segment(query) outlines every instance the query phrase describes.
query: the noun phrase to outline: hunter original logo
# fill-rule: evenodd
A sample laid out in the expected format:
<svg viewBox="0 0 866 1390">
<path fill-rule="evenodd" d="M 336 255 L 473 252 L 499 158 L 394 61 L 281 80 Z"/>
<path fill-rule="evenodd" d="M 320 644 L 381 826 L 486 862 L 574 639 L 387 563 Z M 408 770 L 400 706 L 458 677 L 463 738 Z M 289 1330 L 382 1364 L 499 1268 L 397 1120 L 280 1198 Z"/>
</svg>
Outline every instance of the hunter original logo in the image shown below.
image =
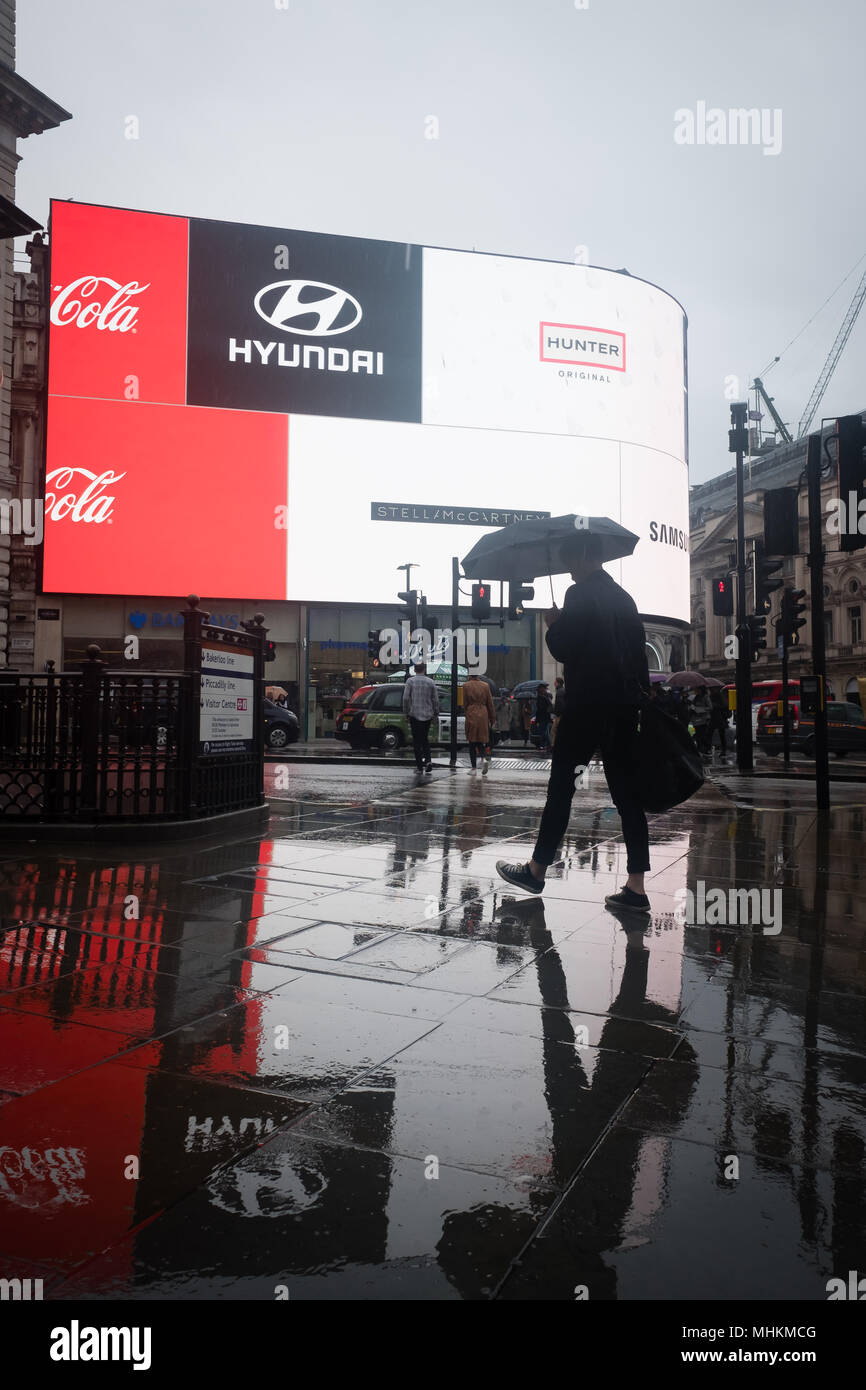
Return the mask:
<svg viewBox="0 0 866 1390">
<path fill-rule="evenodd" d="M 625 333 L 582 325 L 541 321 L 539 326 L 540 344 L 539 355 L 540 361 L 563 364 L 573 367 L 600 368 L 605 373 L 611 371 L 626 372 L 626 338 Z"/>
<path fill-rule="evenodd" d="M 97 330 L 107 330 L 113 332 L 134 332 L 139 305 L 129 302 L 150 287 L 133 280 L 122 285 L 109 277 L 85 275 L 64 286 L 54 285 L 55 296 L 50 309 L 50 322 L 56 326 L 74 325 L 83 329 L 94 323 Z"/>
</svg>

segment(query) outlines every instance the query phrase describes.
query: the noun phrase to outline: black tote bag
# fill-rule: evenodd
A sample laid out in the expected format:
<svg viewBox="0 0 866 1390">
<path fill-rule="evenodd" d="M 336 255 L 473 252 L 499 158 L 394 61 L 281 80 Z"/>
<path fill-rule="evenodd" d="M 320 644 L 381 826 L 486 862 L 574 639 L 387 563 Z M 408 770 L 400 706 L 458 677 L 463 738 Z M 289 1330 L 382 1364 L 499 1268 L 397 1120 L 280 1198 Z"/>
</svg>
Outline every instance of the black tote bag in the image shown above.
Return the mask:
<svg viewBox="0 0 866 1390">
<path fill-rule="evenodd" d="M 702 761 L 692 737 L 679 721 L 648 701 L 640 706 L 640 724 L 637 742 L 636 790 L 643 809 L 650 812 L 661 812 L 669 810 L 685 801 L 701 788 L 704 782 Z"/>
</svg>

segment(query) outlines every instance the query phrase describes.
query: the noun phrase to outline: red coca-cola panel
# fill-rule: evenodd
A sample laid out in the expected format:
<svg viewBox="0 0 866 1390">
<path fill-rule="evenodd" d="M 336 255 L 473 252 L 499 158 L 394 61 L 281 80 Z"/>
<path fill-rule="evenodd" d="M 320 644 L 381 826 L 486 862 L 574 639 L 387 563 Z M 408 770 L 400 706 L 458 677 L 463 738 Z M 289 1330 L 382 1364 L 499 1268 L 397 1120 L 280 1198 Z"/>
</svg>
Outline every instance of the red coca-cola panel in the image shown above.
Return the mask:
<svg viewBox="0 0 866 1390">
<path fill-rule="evenodd" d="M 182 403 L 186 397 L 188 221 L 183 218 L 51 201 L 51 259 L 49 392 L 53 394 Z"/>
<path fill-rule="evenodd" d="M 44 591 L 107 594 L 146 592 L 180 596 L 192 592 L 276 600 L 286 598 L 286 514 L 289 418 L 285 415 L 55 396 L 48 403 L 48 458 L 45 491 Z"/>
</svg>

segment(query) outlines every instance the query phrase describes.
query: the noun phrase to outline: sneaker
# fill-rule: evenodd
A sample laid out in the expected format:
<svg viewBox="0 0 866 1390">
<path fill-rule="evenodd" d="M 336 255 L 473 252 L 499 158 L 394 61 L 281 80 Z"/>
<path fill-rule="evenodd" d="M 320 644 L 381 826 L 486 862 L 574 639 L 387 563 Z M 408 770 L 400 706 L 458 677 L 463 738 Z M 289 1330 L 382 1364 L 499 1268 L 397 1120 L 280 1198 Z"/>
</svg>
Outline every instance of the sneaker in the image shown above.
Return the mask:
<svg viewBox="0 0 866 1390">
<path fill-rule="evenodd" d="M 484 759 L 482 766 L 482 775 L 487 775 L 489 771 L 490 763 L 490 759 Z"/>
<path fill-rule="evenodd" d="M 424 771 L 428 774 L 432 773 L 433 769 L 432 762 L 428 762 L 425 767 Z"/>
<path fill-rule="evenodd" d="M 542 894 L 544 883 L 532 874 L 528 863 L 520 864 L 510 864 L 504 861 L 497 861 L 496 866 L 497 873 L 510 884 L 532 894 Z"/>
<path fill-rule="evenodd" d="M 625 885 L 617 894 L 609 895 L 605 899 L 606 905 L 612 908 L 625 909 L 642 912 L 648 912 L 650 908 L 649 898 L 645 895 L 636 893 Z"/>
</svg>

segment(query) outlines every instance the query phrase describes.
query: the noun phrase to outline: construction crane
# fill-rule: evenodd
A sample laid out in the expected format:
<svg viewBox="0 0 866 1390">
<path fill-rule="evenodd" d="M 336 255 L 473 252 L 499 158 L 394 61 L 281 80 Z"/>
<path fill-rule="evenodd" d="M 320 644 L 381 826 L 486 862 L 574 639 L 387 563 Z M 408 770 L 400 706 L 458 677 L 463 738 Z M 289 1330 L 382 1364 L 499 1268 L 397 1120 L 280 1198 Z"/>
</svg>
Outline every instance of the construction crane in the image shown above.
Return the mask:
<svg viewBox="0 0 866 1390">
<path fill-rule="evenodd" d="M 864 272 L 832 347 L 806 406 L 798 428 L 797 437 L 801 438 L 807 433 L 856 321 L 866 297 L 866 272 Z M 777 414 L 770 407 L 774 420 Z"/>
<path fill-rule="evenodd" d="M 791 434 L 776 410 L 773 399 L 766 392 L 763 382 L 760 377 L 756 377 L 753 382 L 753 388 L 759 397 L 765 404 L 784 443 L 793 443 Z"/>
</svg>

